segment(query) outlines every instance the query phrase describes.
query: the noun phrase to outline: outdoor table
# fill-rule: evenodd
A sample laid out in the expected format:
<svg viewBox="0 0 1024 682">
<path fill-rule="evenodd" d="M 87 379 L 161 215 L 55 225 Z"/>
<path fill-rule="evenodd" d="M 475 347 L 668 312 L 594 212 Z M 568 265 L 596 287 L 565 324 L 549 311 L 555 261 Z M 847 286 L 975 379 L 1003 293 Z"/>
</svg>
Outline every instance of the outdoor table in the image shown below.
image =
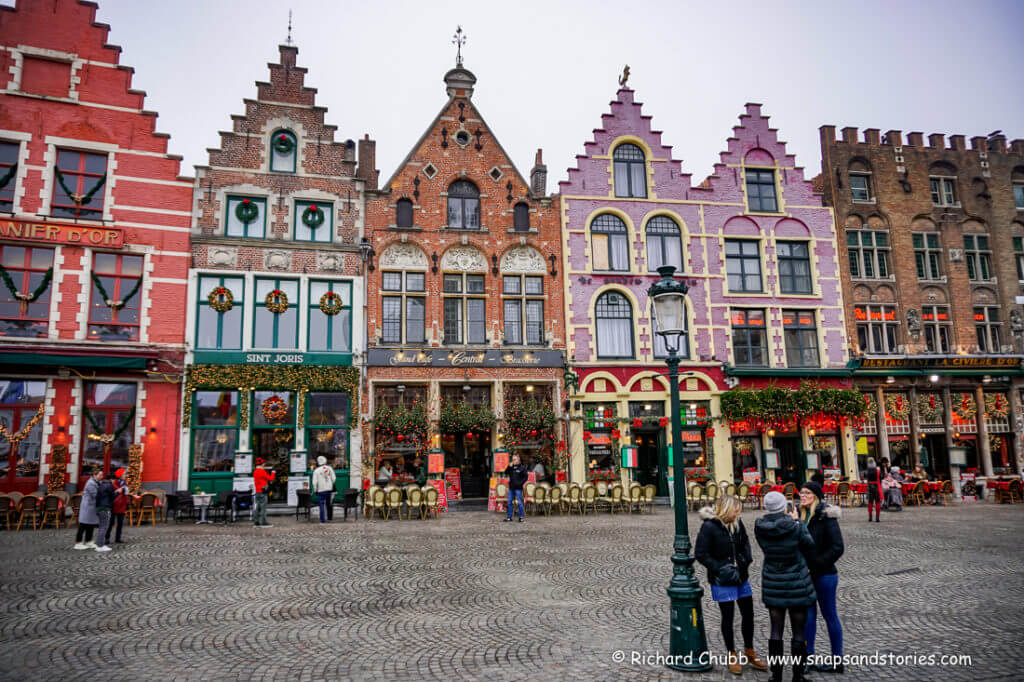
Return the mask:
<svg viewBox="0 0 1024 682">
<path fill-rule="evenodd" d="M 207 510 L 212 501 L 213 495 L 212 493 L 193 494 L 193 503 L 195 507 L 199 508 L 201 517 L 196 523 L 196 525 L 203 524 L 212 524 L 213 522 L 206 519 Z"/>
<path fill-rule="evenodd" d="M 905 496 L 911 493 L 917 485 L 917 482 L 902 482 L 901 487 L 902 485 L 902 491 Z"/>
</svg>

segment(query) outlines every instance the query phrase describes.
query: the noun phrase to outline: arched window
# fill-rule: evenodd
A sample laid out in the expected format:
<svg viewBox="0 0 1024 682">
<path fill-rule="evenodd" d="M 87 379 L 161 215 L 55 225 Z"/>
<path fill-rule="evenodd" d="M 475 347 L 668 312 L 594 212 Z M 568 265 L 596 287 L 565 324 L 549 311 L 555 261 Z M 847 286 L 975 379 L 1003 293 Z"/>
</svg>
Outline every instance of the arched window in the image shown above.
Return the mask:
<svg viewBox="0 0 1024 682">
<path fill-rule="evenodd" d="M 666 216 L 655 216 L 648 221 L 646 227 L 647 257 L 649 272 L 655 272 L 659 266 L 670 265 L 675 267 L 677 272 L 682 272 L 682 256 L 681 233 L 679 226 L 674 220 Z"/>
<path fill-rule="evenodd" d="M 519 202 L 514 206 L 513 219 L 513 229 L 517 232 L 525 232 L 530 230 L 529 206 L 524 202 Z"/>
<path fill-rule="evenodd" d="M 465 180 L 459 180 L 449 185 L 447 203 L 447 217 L 448 227 L 452 229 L 480 229 L 480 209 L 479 190 L 473 183 Z"/>
<path fill-rule="evenodd" d="M 274 172 L 281 172 L 292 173 L 296 172 L 297 152 L 297 138 L 291 131 L 282 129 L 274 132 L 270 140 L 270 170 Z"/>
<path fill-rule="evenodd" d="M 397 201 L 396 212 L 396 226 L 400 228 L 406 228 L 413 227 L 414 222 L 413 213 L 413 203 L 410 199 L 402 198 Z"/>
<path fill-rule="evenodd" d="M 634 144 L 627 143 L 617 146 L 613 153 L 614 167 L 615 195 L 621 197 L 646 198 L 646 172 L 645 155 L 641 148 Z"/>
<path fill-rule="evenodd" d="M 630 359 L 634 358 L 632 307 L 627 296 L 613 290 L 603 294 L 597 299 L 595 312 L 596 316 L 597 354 L 599 358 L 625 358 Z"/>
<path fill-rule="evenodd" d="M 849 165 L 849 179 L 852 201 L 870 202 L 873 198 L 873 194 L 871 184 L 871 167 L 865 160 L 859 159 L 853 159 Z"/>
<path fill-rule="evenodd" d="M 592 256 L 592 269 L 600 271 L 629 271 L 627 228 L 624 222 L 617 216 L 613 214 L 600 214 L 591 222 Z"/>
</svg>

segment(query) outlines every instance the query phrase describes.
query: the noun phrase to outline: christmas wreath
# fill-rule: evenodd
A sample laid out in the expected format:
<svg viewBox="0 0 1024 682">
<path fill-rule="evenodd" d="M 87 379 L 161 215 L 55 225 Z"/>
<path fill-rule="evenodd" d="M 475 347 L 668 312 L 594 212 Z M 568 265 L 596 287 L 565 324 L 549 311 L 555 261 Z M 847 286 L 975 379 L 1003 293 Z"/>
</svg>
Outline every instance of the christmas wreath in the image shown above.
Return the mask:
<svg viewBox="0 0 1024 682">
<path fill-rule="evenodd" d="M 266 309 L 275 314 L 279 314 L 286 311 L 289 303 L 288 298 L 285 292 L 279 289 L 274 289 L 267 294 L 264 303 Z"/>
<path fill-rule="evenodd" d="M 938 394 L 919 394 L 917 401 L 917 408 L 922 421 L 929 424 L 941 423 L 943 406 L 941 399 Z"/>
<path fill-rule="evenodd" d="M 987 417 L 1001 420 L 1006 419 L 1009 413 L 1009 404 L 1006 396 L 1000 393 L 985 394 L 985 413 Z"/>
<path fill-rule="evenodd" d="M 274 138 L 273 147 L 276 152 L 283 154 L 289 154 L 294 148 L 294 143 L 291 137 L 287 134 L 281 133 Z"/>
<path fill-rule="evenodd" d="M 213 289 L 208 296 L 208 303 L 213 310 L 219 313 L 224 313 L 230 311 L 233 307 L 233 294 L 225 287 L 221 286 Z"/>
<path fill-rule="evenodd" d="M 755 450 L 753 442 L 749 439 L 738 439 L 734 441 L 733 449 L 735 454 L 739 456 L 748 456 L 753 455 Z"/>
<path fill-rule="evenodd" d="M 900 393 L 889 393 L 885 399 L 885 404 L 887 415 L 890 419 L 898 421 L 904 421 L 908 419 L 910 414 L 910 405 L 909 401 L 905 395 Z"/>
<path fill-rule="evenodd" d="M 325 222 L 325 212 L 320 208 L 314 204 L 306 207 L 302 214 L 301 218 L 304 225 L 311 230 L 315 230 Z"/>
<path fill-rule="evenodd" d="M 255 220 L 259 214 L 259 208 L 257 204 L 248 199 L 244 199 L 236 205 L 235 211 L 235 215 L 238 220 L 247 225 Z"/>
<path fill-rule="evenodd" d="M 274 394 L 263 401 L 261 405 L 261 412 L 265 420 L 270 423 L 276 423 L 282 421 L 287 416 L 288 410 L 288 404 L 282 399 Z"/>
<path fill-rule="evenodd" d="M 339 313 L 343 307 L 343 300 L 340 295 L 332 291 L 328 291 L 321 296 L 319 300 L 319 308 L 322 313 L 329 316 L 333 316 Z"/>
<path fill-rule="evenodd" d="M 965 392 L 954 394 L 952 402 L 952 410 L 954 417 L 963 421 L 972 420 L 976 415 L 977 411 L 974 399 L 971 394 Z"/>
</svg>

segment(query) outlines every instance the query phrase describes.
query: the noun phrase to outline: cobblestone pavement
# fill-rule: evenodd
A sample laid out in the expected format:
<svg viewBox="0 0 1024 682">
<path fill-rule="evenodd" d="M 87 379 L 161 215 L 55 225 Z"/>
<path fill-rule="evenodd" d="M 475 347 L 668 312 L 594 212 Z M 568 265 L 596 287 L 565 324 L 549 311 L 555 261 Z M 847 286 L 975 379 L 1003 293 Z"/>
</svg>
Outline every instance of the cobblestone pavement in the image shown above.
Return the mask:
<svg viewBox="0 0 1024 682">
<path fill-rule="evenodd" d="M 720 665 L 708 674 L 683 676 L 656 665 L 630 665 L 630 651 L 667 653 L 669 560 L 673 517 L 661 506 L 653 515 L 528 518 L 525 523 L 502 524 L 498 515 L 484 512 L 453 513 L 436 521 L 352 521 L 325 525 L 272 517 L 275 527 L 164 525 L 127 531 L 128 543 L 107 554 L 71 550 L 74 530 L 0 532 L 0 678 L 7 680 L 100 678 L 110 680 L 169 679 L 272 680 L 397 679 L 735 679 Z M 1020 680 L 1024 657 L 1020 645 L 1024 616 L 1024 507 L 981 504 L 959 508 L 911 509 L 868 526 L 864 509 L 844 510 L 843 528 L 848 551 L 840 563 L 840 607 L 848 654 L 969 654 L 972 667 L 860 666 L 839 677 L 816 673 L 814 679 Z M 754 583 L 758 650 L 766 654 L 767 615 L 759 601 L 760 551 L 755 547 Z M 717 608 L 705 594 L 704 611 L 711 651 L 722 652 Z M 819 652 L 828 651 L 823 622 L 819 627 Z M 768 679 L 768 674 L 749 671 L 741 679 Z M 626 663 L 613 663 L 615 651 L 627 652 Z M 749 528 L 759 512 L 747 511 L 743 517 Z M 699 520 L 690 514 L 691 534 Z"/>
</svg>

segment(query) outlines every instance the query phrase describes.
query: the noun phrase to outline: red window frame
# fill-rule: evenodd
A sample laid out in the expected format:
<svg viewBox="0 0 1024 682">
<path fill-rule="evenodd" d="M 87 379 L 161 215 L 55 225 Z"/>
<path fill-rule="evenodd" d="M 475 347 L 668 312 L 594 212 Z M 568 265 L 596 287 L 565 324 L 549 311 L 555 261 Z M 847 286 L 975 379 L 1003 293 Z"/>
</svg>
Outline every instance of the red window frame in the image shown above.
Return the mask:
<svg viewBox="0 0 1024 682">
<path fill-rule="evenodd" d="M 139 339 L 139 330 L 141 322 L 141 308 L 142 286 L 140 281 L 139 287 L 122 308 L 114 309 L 107 305 L 95 281 L 92 281 L 89 320 L 88 338 L 96 340 L 110 340 L 135 341 Z M 143 277 L 144 260 L 143 256 L 126 254 L 111 254 L 97 251 L 93 256 L 93 276 L 99 279 L 111 301 L 119 301 L 135 287 L 136 282 Z M 139 275 L 124 273 L 125 259 L 135 259 L 139 261 Z M 114 257 L 114 267 L 113 272 L 99 270 L 97 265 L 101 257 Z M 116 331 L 122 328 L 128 328 L 129 335 L 121 334 Z M 134 322 L 130 321 L 132 317 L 131 312 L 134 312 Z"/>
<path fill-rule="evenodd" d="M 38 473 L 32 477 L 17 476 L 17 466 L 20 456 L 19 449 L 26 441 L 10 443 L 8 453 L 0 456 L 7 459 L 7 473 L 0 475 L 0 485 L 9 490 L 18 490 L 24 492 L 33 492 L 38 489 Z M 35 416 L 42 402 L 18 402 L 16 403 L 0 403 L 0 410 L 6 411 L 10 410 L 12 414 L 11 425 L 11 432 L 17 432 Z M 42 467 L 43 449 L 43 444 L 40 442 L 37 457 L 37 467 Z M 34 427 L 42 429 L 42 420 Z M 27 383 L 31 380 L 23 380 Z"/>
<path fill-rule="evenodd" d="M 97 405 L 95 398 L 96 388 L 101 385 L 117 384 L 121 382 L 84 382 L 84 403 L 96 423 L 100 423 L 99 415 L 103 415 L 102 426 L 105 434 L 95 434 L 89 419 L 83 413 L 82 418 L 82 455 L 79 466 L 79 489 L 83 489 L 87 478 L 82 476 L 82 472 L 87 465 L 87 458 L 92 447 L 102 448 L 103 472 L 110 472 L 113 450 L 116 445 L 121 459 L 117 462 L 119 466 L 127 466 L 128 448 L 135 438 L 135 431 L 131 423 L 122 432 L 117 440 L 108 443 L 90 436 L 112 435 L 122 424 L 118 419 L 119 414 L 134 421 L 134 410 L 138 397 L 138 387 L 133 385 L 132 402 L 126 403 Z"/>
<path fill-rule="evenodd" d="M 92 190 L 96 184 L 106 177 L 107 167 L 107 154 L 63 149 L 57 149 L 57 162 L 53 175 L 53 199 L 51 203 L 51 215 L 58 217 L 80 218 L 102 220 L 104 208 L 105 188 L 99 187 L 86 205 L 79 205 L 64 191 L 57 177 L 58 168 L 65 184 L 76 194 L 83 195 Z M 102 160 L 102 172 L 87 170 L 87 162 L 89 158 Z"/>
<path fill-rule="evenodd" d="M 3 139 L 0 143 L 0 179 L 5 178 L 10 171 L 18 165 L 20 150 L 20 144 Z M 0 211 L 12 212 L 16 186 L 17 170 L 8 181 L 0 186 Z"/>
<path fill-rule="evenodd" d="M 50 296 L 53 285 L 52 281 L 46 290 L 32 303 L 25 302 L 14 297 L 6 285 L 0 286 L 0 336 L 22 336 L 40 338 L 45 338 L 48 333 L 49 310 Z M 52 268 L 53 260 L 53 249 L 13 245 L 0 245 L 0 260 L 14 284 L 16 291 L 23 294 L 31 294 L 44 278 L 46 272 Z M 39 253 L 49 253 L 48 265 L 44 267 L 32 267 L 33 256 Z M 10 254 L 19 249 L 24 251 L 22 262 L 17 265 L 4 262 Z M 8 334 L 8 325 L 25 330 L 37 326 L 35 333 Z M 17 305 L 17 315 L 11 314 L 14 310 Z M 34 273 L 39 277 L 33 278 Z"/>
</svg>

